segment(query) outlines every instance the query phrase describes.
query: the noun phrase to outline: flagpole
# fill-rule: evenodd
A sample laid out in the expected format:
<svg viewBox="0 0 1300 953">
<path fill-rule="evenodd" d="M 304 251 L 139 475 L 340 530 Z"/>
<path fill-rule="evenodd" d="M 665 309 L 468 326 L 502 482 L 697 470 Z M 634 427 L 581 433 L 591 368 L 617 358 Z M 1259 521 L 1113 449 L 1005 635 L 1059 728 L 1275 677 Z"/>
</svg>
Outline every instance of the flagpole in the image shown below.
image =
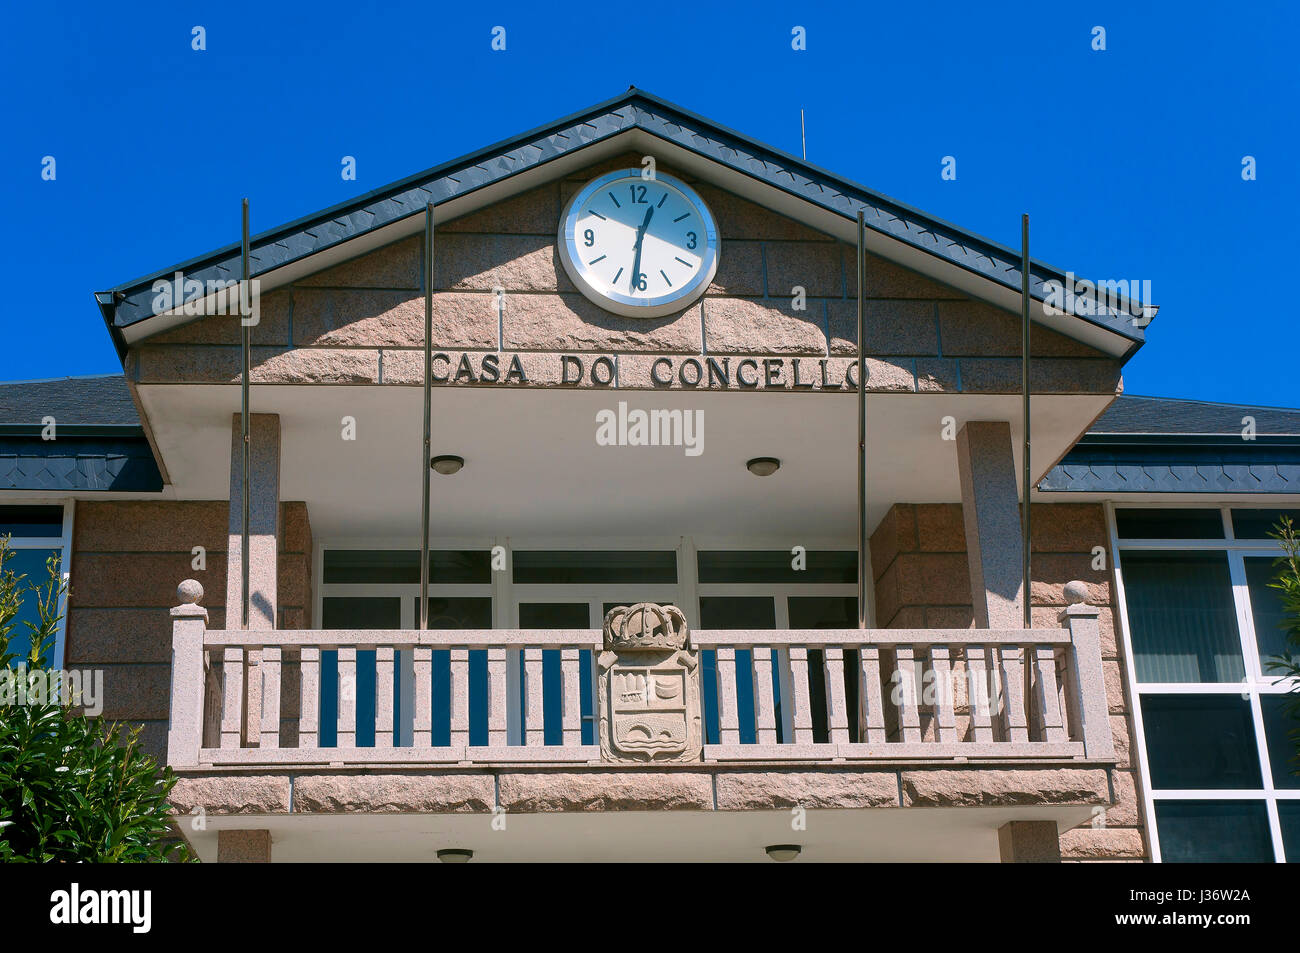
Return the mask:
<svg viewBox="0 0 1300 953">
<path fill-rule="evenodd" d="M 864 336 L 865 232 L 865 210 L 860 209 L 858 215 L 857 280 L 857 384 L 858 438 L 857 507 L 858 523 L 857 546 L 858 590 L 858 628 L 864 630 L 867 626 L 867 582 L 866 555 L 867 537 L 866 488 L 866 460 L 865 456 L 866 422 Z"/>
<path fill-rule="evenodd" d="M 426 208 L 424 243 L 424 271 L 425 307 L 423 399 L 423 436 L 421 469 L 422 491 L 421 526 L 419 627 L 422 632 L 428 628 L 430 491 L 431 445 L 431 358 L 433 258 L 434 224 L 433 215 L 434 203 L 429 201 Z"/>
<path fill-rule="evenodd" d="M 250 485 L 251 455 L 249 378 L 251 370 L 251 327 L 241 306 L 241 340 L 242 362 L 241 385 L 242 508 L 241 517 L 241 617 L 243 630 L 249 629 L 250 603 L 250 558 L 249 549 L 250 503 L 251 489 Z M 243 284 L 241 302 L 251 300 L 250 275 L 249 199 L 245 197 L 242 202 L 241 256 Z"/>
<path fill-rule="evenodd" d="M 1022 257 L 1021 282 L 1022 304 L 1022 385 L 1023 439 L 1022 455 L 1023 477 L 1022 561 L 1023 579 L 1023 609 L 1024 629 L 1032 628 L 1031 601 L 1031 485 L 1032 474 L 1030 454 L 1031 446 L 1030 388 L 1031 350 L 1029 224 L 1029 215 L 1022 214 Z"/>
</svg>

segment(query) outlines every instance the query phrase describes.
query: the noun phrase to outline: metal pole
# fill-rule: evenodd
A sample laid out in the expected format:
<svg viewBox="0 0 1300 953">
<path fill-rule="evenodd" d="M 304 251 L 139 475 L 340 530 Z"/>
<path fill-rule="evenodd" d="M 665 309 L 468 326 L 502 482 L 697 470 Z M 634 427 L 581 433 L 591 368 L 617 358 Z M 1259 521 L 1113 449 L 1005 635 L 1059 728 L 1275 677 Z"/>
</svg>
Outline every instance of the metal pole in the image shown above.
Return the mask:
<svg viewBox="0 0 1300 953">
<path fill-rule="evenodd" d="M 250 605 L 250 565 L 249 544 L 250 504 L 250 462 L 251 450 L 249 396 L 251 326 L 246 322 L 241 306 L 241 337 L 242 359 L 241 392 L 242 468 L 241 494 L 242 498 L 241 531 L 242 627 L 245 631 L 249 628 Z M 251 301 L 250 274 L 249 199 L 243 198 L 242 203 L 241 253 L 243 282 L 241 301 Z"/>
<path fill-rule="evenodd" d="M 1030 393 L 1031 347 L 1029 223 L 1029 215 L 1022 214 L 1022 272 L 1021 281 L 1022 303 L 1022 377 L 1023 433 L 1022 463 L 1023 467 L 1023 517 L 1022 521 L 1023 539 L 1022 561 L 1023 577 L 1023 607 L 1024 629 L 1031 629 L 1031 473 L 1030 452 L 1031 442 Z"/>
<path fill-rule="evenodd" d="M 866 420 L 864 341 L 864 290 L 866 269 L 865 250 L 865 210 L 860 209 L 858 215 L 857 283 L 857 355 L 858 467 L 857 477 L 858 549 L 857 557 L 858 579 L 858 628 L 864 630 L 867 626 L 867 573 L 866 564 L 867 542 L 866 485 L 866 458 L 865 454 Z"/>
<path fill-rule="evenodd" d="M 806 149 L 806 131 L 804 114 L 804 110 L 801 108 L 800 112 L 801 116 L 801 142 L 803 159 L 806 161 L 807 156 Z"/>
<path fill-rule="evenodd" d="M 433 244 L 434 234 L 433 203 L 429 202 L 426 207 L 424 246 L 425 327 L 424 332 L 423 433 L 421 471 L 422 487 L 420 574 L 419 627 L 424 632 L 428 624 L 430 492 L 431 444 L 431 367 Z"/>
</svg>

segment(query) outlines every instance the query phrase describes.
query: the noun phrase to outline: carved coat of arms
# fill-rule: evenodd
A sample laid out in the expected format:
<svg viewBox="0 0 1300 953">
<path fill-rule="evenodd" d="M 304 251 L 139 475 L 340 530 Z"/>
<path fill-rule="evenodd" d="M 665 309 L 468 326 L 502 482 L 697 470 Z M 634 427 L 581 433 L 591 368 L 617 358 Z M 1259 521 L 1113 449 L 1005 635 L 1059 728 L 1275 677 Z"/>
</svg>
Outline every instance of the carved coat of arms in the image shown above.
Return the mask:
<svg viewBox="0 0 1300 953">
<path fill-rule="evenodd" d="M 702 753 L 702 714 L 697 652 L 691 648 L 685 617 L 677 607 L 646 603 L 614 608 L 605 616 L 603 650 L 597 661 L 599 727 L 602 756 L 607 761 L 640 762 L 700 761 Z"/>
</svg>

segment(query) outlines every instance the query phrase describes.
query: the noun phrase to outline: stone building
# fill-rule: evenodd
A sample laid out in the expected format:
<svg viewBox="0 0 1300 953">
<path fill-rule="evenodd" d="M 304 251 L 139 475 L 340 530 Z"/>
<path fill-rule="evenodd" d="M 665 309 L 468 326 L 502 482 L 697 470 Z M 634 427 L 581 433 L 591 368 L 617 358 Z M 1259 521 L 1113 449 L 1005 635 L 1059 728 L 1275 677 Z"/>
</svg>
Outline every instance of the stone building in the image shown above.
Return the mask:
<svg viewBox="0 0 1300 953">
<path fill-rule="evenodd" d="M 1123 364 L 1141 346 L 1149 312 L 1049 306 L 1063 273 L 1032 262 L 1032 585 L 1021 582 L 1021 262 L 1018 254 L 633 89 L 623 96 L 252 239 L 258 319 L 251 329 L 248 621 L 243 620 L 241 322 L 215 292 L 242 274 L 237 244 L 96 296 L 124 366 L 122 376 L 0 384 L 0 532 L 11 532 L 24 571 L 59 552 L 71 583 L 56 664 L 104 672 L 104 715 L 142 726 L 146 747 L 177 770 L 177 828 L 207 860 L 531 859 L 1117 861 L 1300 858 L 1300 783 L 1290 770 L 1281 693 L 1265 666 L 1283 647 L 1279 605 L 1267 584 L 1278 545 L 1266 535 L 1282 512 L 1300 510 L 1300 412 L 1121 396 Z M 857 213 L 865 215 L 865 629 L 858 623 Z M 432 472 L 422 451 L 426 279 L 431 282 Z M 420 628 L 421 475 L 430 480 L 430 599 Z"/>
</svg>

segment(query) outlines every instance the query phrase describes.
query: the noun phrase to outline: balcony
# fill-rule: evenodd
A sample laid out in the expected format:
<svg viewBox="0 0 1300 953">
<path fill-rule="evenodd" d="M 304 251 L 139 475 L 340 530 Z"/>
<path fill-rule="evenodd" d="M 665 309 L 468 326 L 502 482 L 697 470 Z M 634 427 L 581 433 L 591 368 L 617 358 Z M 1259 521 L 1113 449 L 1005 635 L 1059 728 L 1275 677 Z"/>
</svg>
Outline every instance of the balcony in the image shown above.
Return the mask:
<svg viewBox="0 0 1300 953">
<path fill-rule="evenodd" d="M 609 653 L 608 636 L 600 630 L 208 630 L 205 610 L 192 601 L 175 609 L 169 762 L 174 769 L 389 766 L 598 765 L 612 760 L 636 765 L 638 758 L 611 758 L 610 745 L 582 742 L 580 652 Z M 1109 760 L 1113 755 L 1094 609 L 1079 602 L 1062 611 L 1062 629 L 697 630 L 689 634 L 690 655 L 717 658 L 707 669 L 716 679 L 691 717 L 709 724 L 698 759 L 705 763 L 1002 762 L 1008 760 Z M 375 652 L 373 746 L 357 745 L 357 652 Z M 470 742 L 470 654 L 486 651 L 487 744 Z M 336 745 L 321 745 L 322 652 L 337 651 Z M 523 656 L 522 743 L 510 744 L 507 659 L 512 652 Z M 408 653 L 414 673 L 406 728 L 395 718 L 394 671 L 400 653 Z M 431 669 L 434 649 L 450 652 L 450 685 L 445 697 L 433 699 Z M 449 744 L 434 745 L 432 729 L 435 703 L 449 716 Z M 543 679 L 543 651 L 559 650 L 561 678 Z M 545 713 L 560 711 L 559 743 L 546 744 Z M 752 689 L 741 692 L 736 658 L 748 659 Z M 609 710 L 599 710 L 597 735 L 608 732 Z M 741 721 L 753 728 L 742 741 Z M 406 733 L 410 744 L 393 744 Z"/>
</svg>

